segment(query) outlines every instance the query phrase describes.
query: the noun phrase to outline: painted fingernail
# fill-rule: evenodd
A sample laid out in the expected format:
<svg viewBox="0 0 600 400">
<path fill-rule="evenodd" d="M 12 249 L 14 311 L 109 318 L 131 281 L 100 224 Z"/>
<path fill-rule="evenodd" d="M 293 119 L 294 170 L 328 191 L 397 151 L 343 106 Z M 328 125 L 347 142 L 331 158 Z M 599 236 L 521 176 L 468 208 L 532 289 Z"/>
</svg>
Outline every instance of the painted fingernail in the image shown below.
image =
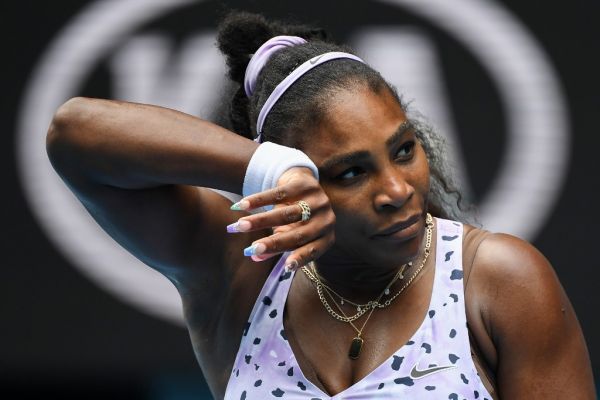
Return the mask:
<svg viewBox="0 0 600 400">
<path fill-rule="evenodd" d="M 272 257 L 272 255 L 268 255 L 264 254 L 259 256 L 255 255 L 251 256 L 251 259 L 256 262 L 261 262 Z"/>
<path fill-rule="evenodd" d="M 233 204 L 230 208 L 231 210 L 236 211 L 241 211 L 249 209 L 250 205 L 250 203 L 246 200 L 240 200 L 240 201 Z"/>
<path fill-rule="evenodd" d="M 227 232 L 230 233 L 244 232 L 248 231 L 251 227 L 251 225 L 250 221 L 244 220 L 240 220 L 227 226 Z"/>
<path fill-rule="evenodd" d="M 297 270 L 299 265 L 297 261 L 296 260 L 292 260 L 292 261 L 286 264 L 284 268 L 285 268 L 286 271 L 293 271 Z"/>
<path fill-rule="evenodd" d="M 266 246 L 262 243 L 256 243 L 244 249 L 244 255 L 247 256 L 259 255 L 265 252 L 266 250 Z"/>
</svg>

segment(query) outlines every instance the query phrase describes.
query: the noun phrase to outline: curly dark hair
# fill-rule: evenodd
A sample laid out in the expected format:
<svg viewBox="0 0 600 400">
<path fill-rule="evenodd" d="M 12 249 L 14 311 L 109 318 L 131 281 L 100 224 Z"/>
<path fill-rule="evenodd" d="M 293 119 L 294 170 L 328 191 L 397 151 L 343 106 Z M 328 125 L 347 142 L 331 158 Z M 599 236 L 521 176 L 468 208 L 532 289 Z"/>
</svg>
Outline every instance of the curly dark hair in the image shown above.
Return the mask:
<svg viewBox="0 0 600 400">
<path fill-rule="evenodd" d="M 413 125 L 427 155 L 430 167 L 431 183 L 428 210 L 435 216 L 467 222 L 471 221 L 472 206 L 465 206 L 463 196 L 456 185 L 447 161 L 444 141 L 420 115 L 410 112 L 393 86 L 386 81 L 379 73 L 366 64 L 347 59 L 337 59 L 322 64 L 306 73 L 288 89 L 273 107 L 264 123 L 262 140 L 299 148 L 306 137 L 304 128 L 310 124 L 318 124 L 325 115 L 328 100 L 339 90 L 353 90 L 359 85 L 367 85 L 375 94 L 387 90 L 395 97 Z M 226 58 L 229 76 L 238 87 L 231 101 L 230 118 L 233 130 L 240 135 L 250 138 L 256 137 L 256 121 L 260 110 L 275 87 L 298 66 L 307 60 L 326 52 L 337 51 L 353 53 L 350 48 L 332 43 L 327 33 L 322 29 L 304 25 L 288 24 L 277 21 L 269 21 L 262 15 L 244 12 L 230 12 L 219 25 L 217 45 Z M 253 54 L 266 41 L 276 35 L 294 35 L 306 39 L 307 43 L 283 49 L 273 54 L 259 73 L 253 95 L 248 99 L 244 89 L 244 77 L 246 68 Z"/>
</svg>

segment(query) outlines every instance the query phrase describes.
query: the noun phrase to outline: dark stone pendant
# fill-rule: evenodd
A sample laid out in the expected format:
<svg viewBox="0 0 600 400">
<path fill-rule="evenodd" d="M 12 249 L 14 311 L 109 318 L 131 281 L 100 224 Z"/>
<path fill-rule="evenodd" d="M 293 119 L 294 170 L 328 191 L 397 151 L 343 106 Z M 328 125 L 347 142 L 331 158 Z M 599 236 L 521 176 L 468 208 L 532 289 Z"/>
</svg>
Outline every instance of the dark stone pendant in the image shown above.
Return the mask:
<svg viewBox="0 0 600 400">
<path fill-rule="evenodd" d="M 358 359 L 364 342 L 362 338 L 358 337 L 356 337 L 352 340 L 348 355 L 350 359 L 354 360 Z"/>
</svg>

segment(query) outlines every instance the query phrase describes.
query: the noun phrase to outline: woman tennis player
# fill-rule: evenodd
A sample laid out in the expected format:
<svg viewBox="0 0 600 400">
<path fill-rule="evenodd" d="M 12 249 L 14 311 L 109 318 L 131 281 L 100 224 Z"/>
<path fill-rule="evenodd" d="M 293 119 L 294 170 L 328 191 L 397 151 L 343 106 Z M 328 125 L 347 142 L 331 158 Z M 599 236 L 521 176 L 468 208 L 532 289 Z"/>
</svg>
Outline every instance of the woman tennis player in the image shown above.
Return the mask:
<svg viewBox="0 0 600 400">
<path fill-rule="evenodd" d="M 102 228 L 131 253 L 166 277 L 178 288 L 195 354 L 215 398 L 231 399 L 493 399 L 595 399 L 592 374 L 585 342 L 574 312 L 548 261 L 531 245 L 507 234 L 491 233 L 468 224 L 439 140 L 425 124 L 411 117 L 395 90 L 371 67 L 347 48 L 330 43 L 322 30 L 268 21 L 259 15 L 236 13 L 221 23 L 217 44 L 228 60 L 229 75 L 239 87 L 231 102 L 232 131 L 181 112 L 148 105 L 84 98 L 71 99 L 58 109 L 47 136 L 47 149 L 52 165 Z M 215 190 L 244 194 L 235 204 Z"/>
</svg>

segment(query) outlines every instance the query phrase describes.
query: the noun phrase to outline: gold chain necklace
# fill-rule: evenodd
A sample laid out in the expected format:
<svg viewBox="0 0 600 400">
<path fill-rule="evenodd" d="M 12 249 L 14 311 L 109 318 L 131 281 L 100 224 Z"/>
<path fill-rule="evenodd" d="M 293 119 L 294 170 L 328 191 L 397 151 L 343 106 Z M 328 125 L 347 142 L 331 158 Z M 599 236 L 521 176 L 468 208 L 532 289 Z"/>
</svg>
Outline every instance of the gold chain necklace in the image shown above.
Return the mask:
<svg viewBox="0 0 600 400">
<path fill-rule="evenodd" d="M 324 282 L 324 279 L 319 275 L 313 262 L 309 263 L 310 271 L 315 278 L 315 282 L 318 280 L 325 289 L 330 292 L 336 296 L 340 299 L 340 304 L 343 305 L 347 303 L 356 307 L 358 312 L 365 308 L 369 309 L 375 306 L 382 308 L 382 304 L 377 301 L 379 300 L 369 301 L 368 303 L 360 304 L 354 302 L 342 296 Z M 394 284 L 396 280 L 405 278 L 403 274 L 407 266 L 412 266 L 412 262 L 402 265 L 396 275 L 392 280 L 386 287 L 383 292 L 384 295 L 389 295 L 390 291 L 390 287 Z"/>
<path fill-rule="evenodd" d="M 379 301 L 382 296 L 378 297 L 379 300 L 372 300 L 365 304 L 357 304 L 346 299 L 337 293 L 322 281 L 316 270 L 314 263 L 309 263 L 310 269 L 305 266 L 302 269 L 309 279 L 314 282 L 320 299 L 327 311 L 335 318 L 344 322 L 350 322 L 359 318 L 372 308 L 384 308 L 390 305 L 412 282 L 424 266 L 430 253 L 430 249 L 432 236 L 433 220 L 430 214 L 427 214 L 426 223 L 427 223 L 426 236 L 426 240 L 423 260 L 415 272 L 405 284 L 391 297 L 381 304 Z M 341 299 L 341 304 L 345 301 L 353 305 L 357 306 L 357 313 L 349 317 L 343 316 L 335 312 L 324 297 L 323 292 L 324 287 Z M 388 295 L 390 288 L 396 280 L 403 278 L 403 273 L 407 265 L 403 265 L 391 282 L 387 285 L 382 294 Z"/>
<path fill-rule="evenodd" d="M 389 295 L 389 289 L 398 279 L 402 279 L 406 264 L 402 265 L 392 280 L 375 300 L 372 300 L 365 304 L 357 304 L 345 299 L 322 282 L 314 264 L 310 264 L 310 269 L 305 266 L 301 269 L 316 286 L 318 296 L 325 309 L 331 316 L 340 321 L 349 323 L 358 334 L 352 341 L 349 351 L 349 358 L 356 359 L 359 357 L 364 341 L 361 336 L 363 331 L 375 308 L 384 308 L 390 305 L 412 282 L 421 271 L 426 263 L 429 255 L 432 237 L 433 225 L 433 217 L 427 212 L 426 221 L 426 239 L 423 259 L 419 266 L 409 279 L 395 294 L 384 302 L 380 304 L 381 298 L 385 295 Z M 347 316 L 340 305 L 335 301 L 334 294 L 341 299 L 342 305 L 344 300 L 357 307 L 357 313 L 351 316 Z M 370 311 L 360 330 L 352 323 L 365 314 L 368 311 Z M 324 295 L 323 290 L 327 293 L 340 312 L 341 314 L 334 311 Z"/>
<path fill-rule="evenodd" d="M 349 317 L 345 315 L 341 315 L 334 311 L 324 295 L 324 290 L 328 292 L 333 301 L 332 290 L 322 282 L 313 263 L 310 270 L 306 266 L 302 269 L 309 279 L 314 282 L 316 287 L 319 298 L 327 311 L 331 315 L 335 318 L 343 322 L 351 322 L 356 320 L 370 310 L 372 310 L 378 307 L 379 301 L 386 292 L 389 293 L 389 289 L 402 275 L 406 265 L 401 266 L 400 270 L 396 274 L 392 280 L 381 293 L 376 300 L 372 300 L 365 304 L 357 307 L 357 313 Z"/>
</svg>

